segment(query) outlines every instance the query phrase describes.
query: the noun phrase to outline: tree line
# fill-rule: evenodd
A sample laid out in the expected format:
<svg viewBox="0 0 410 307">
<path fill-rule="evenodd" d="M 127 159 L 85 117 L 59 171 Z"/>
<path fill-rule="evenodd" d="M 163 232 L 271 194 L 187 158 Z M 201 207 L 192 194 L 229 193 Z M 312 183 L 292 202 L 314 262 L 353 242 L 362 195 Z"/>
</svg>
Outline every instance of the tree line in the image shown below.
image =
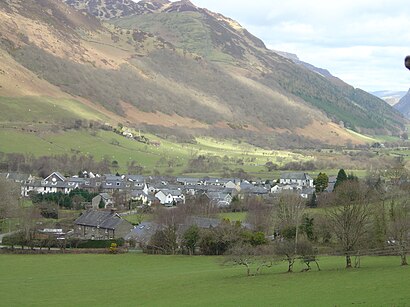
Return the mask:
<svg viewBox="0 0 410 307">
<path fill-rule="evenodd" d="M 360 180 L 352 174 L 348 175 L 342 169 L 337 179 L 334 192 L 330 193 L 323 192 L 323 184 L 319 185 L 317 192 L 317 208 L 311 209 L 307 206 L 308 202 L 294 193 L 283 193 L 278 197 L 267 201 L 259 197 L 247 198 L 245 208 L 247 215 L 244 223 L 225 220 L 217 226 L 201 229 L 194 225 L 181 229 L 187 214 L 183 206 L 170 210 L 160 210 L 155 215 L 154 221 L 160 226 L 145 247 L 148 252 L 170 254 L 183 253 L 187 254 L 224 255 L 227 262 L 245 266 L 249 269 L 252 265 L 261 266 L 270 266 L 273 261 L 284 260 L 288 263 L 288 272 L 292 272 L 295 261 L 299 258 L 306 266 L 305 270 L 310 270 L 313 263 L 319 268 L 317 255 L 324 254 L 344 256 L 346 268 L 360 267 L 361 257 L 367 255 L 395 255 L 400 257 L 402 265 L 407 265 L 407 257 L 410 235 L 410 204 L 407 199 L 409 191 L 407 181 L 392 184 L 390 179 L 388 183 L 379 175 L 376 180 L 370 173 L 367 178 Z M 314 181 L 319 182 L 326 175 L 322 173 Z M 202 207 L 197 202 L 195 209 Z"/>
</svg>

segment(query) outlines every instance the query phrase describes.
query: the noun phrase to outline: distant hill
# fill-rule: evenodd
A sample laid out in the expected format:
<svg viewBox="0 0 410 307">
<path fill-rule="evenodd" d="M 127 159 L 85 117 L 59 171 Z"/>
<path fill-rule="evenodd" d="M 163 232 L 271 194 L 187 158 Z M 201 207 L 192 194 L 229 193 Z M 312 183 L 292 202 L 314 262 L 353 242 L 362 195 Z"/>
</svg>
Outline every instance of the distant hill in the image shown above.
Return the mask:
<svg viewBox="0 0 410 307">
<path fill-rule="evenodd" d="M 8 0 L 0 2 L 0 54 L 2 65 L 0 72 L 0 103 L 3 96 L 4 105 L 9 104 L 16 122 L 33 122 L 29 115 L 36 112 L 35 123 L 54 122 L 45 112 L 55 101 L 65 101 L 65 104 L 54 104 L 69 111 L 60 116 L 56 123 L 67 114 L 67 121 L 72 121 L 74 116 L 89 121 L 91 112 L 94 120 L 115 123 L 121 122 L 153 131 L 163 131 L 196 135 L 207 135 L 244 139 L 254 144 L 266 146 L 314 146 L 322 144 L 342 145 L 348 142 L 359 143 L 363 142 L 344 128 L 368 134 L 400 134 L 406 122 L 402 115 L 383 101 L 334 77 L 327 71 L 267 49 L 264 43 L 245 29 L 237 22 L 224 16 L 196 6 L 191 1 L 141 1 L 137 3 L 130 0 Z M 25 114 L 18 112 L 25 107 Z M 30 109 L 30 100 L 35 101 Z"/>
<path fill-rule="evenodd" d="M 372 92 L 370 93 L 384 100 L 389 104 L 393 106 L 397 104 L 400 100 L 402 97 L 406 95 L 406 92 L 404 91 L 393 91 L 386 90 L 382 91 L 378 91 Z"/>
<path fill-rule="evenodd" d="M 319 74 L 329 79 L 335 78 L 328 70 L 321 68 L 315 67 L 314 65 L 301 61 L 297 55 L 295 54 L 290 53 L 282 51 L 274 50 L 275 53 L 277 53 L 282 56 L 291 60 L 295 63 L 304 66 L 310 70 Z"/>
<path fill-rule="evenodd" d="M 394 105 L 394 107 L 408 118 L 410 119 L 410 88 L 409 91 L 400 99 L 398 103 Z"/>
</svg>

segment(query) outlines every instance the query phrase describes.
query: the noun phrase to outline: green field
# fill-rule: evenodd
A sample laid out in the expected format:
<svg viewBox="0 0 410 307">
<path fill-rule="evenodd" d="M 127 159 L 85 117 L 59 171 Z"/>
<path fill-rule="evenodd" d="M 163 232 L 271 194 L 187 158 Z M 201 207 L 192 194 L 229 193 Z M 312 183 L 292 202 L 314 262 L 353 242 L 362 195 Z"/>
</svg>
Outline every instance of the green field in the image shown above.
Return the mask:
<svg viewBox="0 0 410 307">
<path fill-rule="evenodd" d="M 231 221 L 237 221 L 244 222 L 247 216 L 247 212 L 227 212 L 225 213 L 220 213 L 218 216 L 222 219 L 228 219 Z"/>
<path fill-rule="evenodd" d="M 120 167 L 119 171 L 125 172 L 127 163 L 133 160 L 144 167 L 145 171 L 149 173 L 156 169 L 163 173 L 170 171 L 168 161 L 172 161 L 172 175 L 182 174 L 186 168 L 188 160 L 199 155 L 212 156 L 228 159 L 223 162 L 227 167 L 234 169 L 240 167 L 251 173 L 259 173 L 267 170 L 264 165 L 268 160 L 281 165 L 293 161 L 305 161 L 313 159 L 313 157 L 284 151 L 269 151 L 243 143 L 232 141 L 220 141 L 210 138 L 198 138 L 196 144 L 181 144 L 162 139 L 149 134 L 145 135 L 151 140 L 160 140 L 161 146 L 157 147 L 138 142 L 124 137 L 110 131 L 96 130 L 71 130 L 59 133 L 30 133 L 15 129 L 0 129 L 0 152 L 32 154 L 36 156 L 46 155 L 77 154 L 92 156 L 97 160 L 105 158 L 109 161 L 118 161 Z M 189 176 L 205 176 L 206 174 L 191 174 Z M 241 165 L 236 162 L 242 160 Z M 217 171 L 216 175 L 221 175 Z M 265 174 L 269 179 L 269 174 Z"/>
<path fill-rule="evenodd" d="M 1 306 L 8 306 L 346 306 L 351 305 L 374 306 L 407 306 L 410 301 L 410 267 L 400 267 L 398 257 L 362 258 L 362 269 L 343 270 L 343 259 L 339 257 L 325 258 L 320 260 L 322 272 L 313 271 L 306 273 L 283 273 L 286 269 L 286 265 L 281 263 L 255 277 L 246 277 L 243 267 L 221 267 L 221 258 L 199 256 L 195 257 L 181 256 L 155 256 L 139 254 L 119 255 L 0 255 L 0 272 Z M 296 269 L 300 271 L 301 265 L 296 262 Z"/>
<path fill-rule="evenodd" d="M 0 108 L 2 111 L 0 114 L 0 123 L 4 123 L 23 124 L 32 123 L 36 124 L 41 123 L 60 123 L 71 120 L 84 119 L 99 121 L 107 120 L 107 118 L 94 110 L 75 100 L 62 98 L 58 99 L 47 97 L 35 97 L 30 96 L 26 97 L 21 97 L 17 98 L 13 97 L 0 97 Z"/>
</svg>

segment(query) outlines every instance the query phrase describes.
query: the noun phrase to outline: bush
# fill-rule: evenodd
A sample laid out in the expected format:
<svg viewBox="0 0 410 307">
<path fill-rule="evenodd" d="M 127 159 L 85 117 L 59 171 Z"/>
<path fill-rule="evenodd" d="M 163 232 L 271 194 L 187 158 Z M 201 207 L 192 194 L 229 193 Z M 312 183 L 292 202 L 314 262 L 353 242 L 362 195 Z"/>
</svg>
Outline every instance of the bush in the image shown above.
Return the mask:
<svg viewBox="0 0 410 307">
<path fill-rule="evenodd" d="M 117 246 L 123 246 L 124 244 L 124 239 L 120 238 L 121 239 L 107 240 L 84 240 L 79 242 L 78 244 L 78 248 L 110 248 L 113 243 L 117 244 Z"/>
</svg>

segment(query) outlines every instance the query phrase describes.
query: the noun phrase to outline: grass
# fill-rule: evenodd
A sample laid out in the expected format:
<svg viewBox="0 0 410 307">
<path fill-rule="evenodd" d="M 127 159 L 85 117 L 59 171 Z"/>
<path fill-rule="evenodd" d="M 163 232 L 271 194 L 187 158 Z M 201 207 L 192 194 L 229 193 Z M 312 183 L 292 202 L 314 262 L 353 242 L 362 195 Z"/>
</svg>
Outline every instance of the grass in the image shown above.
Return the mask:
<svg viewBox="0 0 410 307">
<path fill-rule="evenodd" d="M 220 213 L 218 216 L 222 219 L 228 219 L 231 221 L 241 221 L 241 222 L 245 221 L 247 214 L 247 212 L 227 212 L 225 213 Z"/>
<path fill-rule="evenodd" d="M 282 263 L 264 271 L 262 275 L 254 277 L 246 277 L 244 268 L 237 267 L 224 267 L 220 265 L 221 259 L 216 257 L 158 256 L 139 254 L 119 255 L 22 255 L 0 255 L 0 286 L 2 290 L 1 301 L 3 306 L 161 306 L 344 306 L 358 304 L 365 306 L 406 306 L 410 300 L 410 291 L 409 267 L 400 267 L 398 257 L 367 257 L 362 259 L 362 269 L 343 270 L 343 257 L 329 257 L 321 259 L 322 272 L 296 273 L 286 275 L 286 265 Z M 295 263 L 297 272 L 302 268 L 300 263 Z"/>
<path fill-rule="evenodd" d="M 152 221 L 153 217 L 152 214 L 142 214 L 142 216 L 139 214 L 132 214 L 134 215 L 129 215 L 123 216 L 124 219 L 135 225 L 139 224 L 141 222 L 147 222 Z"/>
<path fill-rule="evenodd" d="M 269 160 L 280 165 L 292 161 L 307 161 L 314 157 L 282 151 L 269 151 L 243 143 L 231 141 L 220 141 L 210 138 L 197 138 L 197 144 L 180 144 L 161 139 L 161 147 L 150 146 L 121 136 L 110 131 L 99 130 L 95 132 L 86 130 L 71 130 L 59 133 L 30 133 L 15 129 L 0 129 L 0 152 L 33 154 L 34 156 L 68 154 L 79 154 L 94 157 L 97 161 L 105 158 L 109 161 L 119 161 L 120 171 L 126 171 L 127 163 L 133 160 L 144 167 L 146 172 L 151 172 L 156 169 L 163 173 L 168 170 L 167 161 L 173 160 L 173 175 L 183 174 L 186 168 L 188 160 L 198 155 L 208 155 L 226 158 L 225 165 L 233 169 L 240 167 L 251 173 L 261 173 L 266 170 L 263 165 Z M 146 136 L 151 139 L 158 139 L 157 137 L 147 134 Z M 237 160 L 242 160 L 242 165 L 238 165 Z M 214 176 L 219 176 L 220 172 L 216 172 Z M 270 174 L 266 174 L 269 179 Z"/>
<path fill-rule="evenodd" d="M 0 122 L 13 123 L 36 123 L 40 122 L 59 123 L 66 120 L 72 120 L 83 119 L 99 121 L 107 120 L 104 116 L 95 112 L 95 111 L 81 103 L 72 99 L 56 99 L 48 97 L 30 97 L 0 97 L 0 108 L 2 111 L 0 114 Z"/>
</svg>

